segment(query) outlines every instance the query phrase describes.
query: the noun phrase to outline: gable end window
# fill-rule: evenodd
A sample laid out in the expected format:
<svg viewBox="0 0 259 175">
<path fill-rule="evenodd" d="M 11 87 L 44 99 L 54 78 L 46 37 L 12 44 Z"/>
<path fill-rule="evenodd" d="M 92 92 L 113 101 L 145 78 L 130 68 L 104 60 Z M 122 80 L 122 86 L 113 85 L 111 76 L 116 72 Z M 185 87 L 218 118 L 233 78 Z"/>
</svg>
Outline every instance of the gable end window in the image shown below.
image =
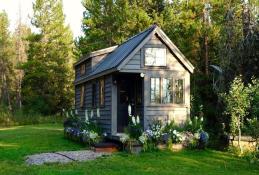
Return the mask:
<svg viewBox="0 0 259 175">
<path fill-rule="evenodd" d="M 166 66 L 166 48 L 145 48 L 145 66 Z"/>
<path fill-rule="evenodd" d="M 82 108 L 84 105 L 85 89 L 85 86 L 83 85 L 81 85 L 80 94 L 80 107 Z"/>
<path fill-rule="evenodd" d="M 151 78 L 150 81 L 150 103 L 155 104 L 184 104 L 184 80 L 182 79 L 177 79 L 173 80 L 173 78 Z"/>
<path fill-rule="evenodd" d="M 102 77 L 99 81 L 99 104 L 100 106 L 104 106 L 105 100 L 105 82 L 103 78 Z"/>
<path fill-rule="evenodd" d="M 86 68 L 85 64 L 81 64 L 80 69 L 80 74 L 81 76 L 85 74 L 86 70 Z"/>
</svg>

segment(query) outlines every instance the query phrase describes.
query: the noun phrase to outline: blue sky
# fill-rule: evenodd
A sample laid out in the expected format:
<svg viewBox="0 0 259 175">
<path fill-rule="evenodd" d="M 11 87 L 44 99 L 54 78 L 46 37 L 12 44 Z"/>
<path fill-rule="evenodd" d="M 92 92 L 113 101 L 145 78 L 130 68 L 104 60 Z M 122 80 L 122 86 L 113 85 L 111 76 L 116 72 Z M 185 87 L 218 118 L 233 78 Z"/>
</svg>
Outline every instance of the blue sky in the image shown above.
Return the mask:
<svg viewBox="0 0 259 175">
<path fill-rule="evenodd" d="M 30 16 L 32 16 L 32 3 L 36 0 L 0 0 L 0 11 L 5 10 L 7 13 L 9 18 L 10 24 L 10 30 L 13 32 L 18 22 L 19 10 L 19 3 L 21 6 L 21 14 L 22 22 L 28 25 L 30 25 Z M 81 0 L 63 0 L 63 7 L 66 18 L 66 23 L 69 24 L 75 38 L 76 37 L 82 35 L 81 26 L 81 22 L 83 15 L 84 8 L 81 3 Z M 37 30 L 32 28 L 33 32 Z"/>
</svg>

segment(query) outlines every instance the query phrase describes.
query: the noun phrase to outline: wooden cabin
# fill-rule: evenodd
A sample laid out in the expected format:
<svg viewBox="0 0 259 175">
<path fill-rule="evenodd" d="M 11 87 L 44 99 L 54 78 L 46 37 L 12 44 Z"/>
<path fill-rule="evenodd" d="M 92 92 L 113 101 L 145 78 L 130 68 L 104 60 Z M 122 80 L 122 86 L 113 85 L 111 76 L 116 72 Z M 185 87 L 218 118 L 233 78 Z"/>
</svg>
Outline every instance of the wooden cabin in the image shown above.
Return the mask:
<svg viewBox="0 0 259 175">
<path fill-rule="evenodd" d="M 132 115 L 139 115 L 143 128 L 147 129 L 152 120 L 157 119 L 164 121 L 172 120 L 180 124 L 185 122 L 190 113 L 190 75 L 195 70 L 193 66 L 166 35 L 157 25 L 154 25 L 144 31 L 130 38 L 120 45 L 107 48 L 92 52 L 82 58 L 74 65 L 75 71 L 75 107 L 83 120 L 94 120 L 102 129 L 106 133 L 111 136 L 115 136 L 123 132 L 129 121 L 128 109 L 130 105 Z"/>
</svg>

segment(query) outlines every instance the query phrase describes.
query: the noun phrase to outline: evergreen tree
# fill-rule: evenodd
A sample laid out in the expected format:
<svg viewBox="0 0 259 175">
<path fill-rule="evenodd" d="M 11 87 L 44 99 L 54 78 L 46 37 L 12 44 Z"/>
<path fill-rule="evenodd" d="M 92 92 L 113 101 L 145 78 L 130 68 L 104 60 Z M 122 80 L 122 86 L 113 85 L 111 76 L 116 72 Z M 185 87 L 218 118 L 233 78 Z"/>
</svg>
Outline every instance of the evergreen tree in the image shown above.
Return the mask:
<svg viewBox="0 0 259 175">
<path fill-rule="evenodd" d="M 16 56 L 14 64 L 15 68 L 14 72 L 15 74 L 15 82 L 16 100 L 16 107 L 21 108 L 22 106 L 22 98 L 21 93 L 22 87 L 21 87 L 24 74 L 22 68 L 21 70 L 21 65 L 27 61 L 27 55 L 26 51 L 28 50 L 28 43 L 27 38 L 31 33 L 31 31 L 29 27 L 21 23 L 21 21 L 19 21 L 19 23 L 14 32 L 13 37 L 15 48 Z"/>
<path fill-rule="evenodd" d="M 148 27 L 152 24 L 152 20 L 145 11 L 140 7 L 136 1 L 120 0 L 115 1 L 111 0 L 84 0 L 83 4 L 86 10 L 84 13 L 83 29 L 85 36 L 78 39 L 77 45 L 82 54 L 85 54 L 95 50 L 111 46 L 122 43 L 124 41 L 129 37 L 143 30 Z"/>
<path fill-rule="evenodd" d="M 22 66 L 25 74 L 22 86 L 22 91 L 24 98 L 24 103 L 28 109 L 32 109 L 45 114 L 52 114 L 60 111 L 64 108 L 69 108 L 73 100 L 72 71 L 73 53 L 72 55 L 73 47 L 73 43 L 71 31 L 69 29 L 64 23 L 65 17 L 62 8 L 62 0 L 37 0 L 33 5 L 34 15 L 33 13 L 32 24 L 41 31 L 36 34 L 32 34 L 29 38 L 29 42 L 28 61 Z"/>
<path fill-rule="evenodd" d="M 8 26 L 9 24 L 7 14 L 4 12 L 0 12 L 0 103 L 3 103 L 4 105 L 8 105 L 8 107 L 11 111 L 12 107 L 13 90 L 14 76 L 14 69 L 13 65 L 14 53 L 14 49 L 12 44 L 12 40 L 10 34 L 8 30 Z"/>
</svg>

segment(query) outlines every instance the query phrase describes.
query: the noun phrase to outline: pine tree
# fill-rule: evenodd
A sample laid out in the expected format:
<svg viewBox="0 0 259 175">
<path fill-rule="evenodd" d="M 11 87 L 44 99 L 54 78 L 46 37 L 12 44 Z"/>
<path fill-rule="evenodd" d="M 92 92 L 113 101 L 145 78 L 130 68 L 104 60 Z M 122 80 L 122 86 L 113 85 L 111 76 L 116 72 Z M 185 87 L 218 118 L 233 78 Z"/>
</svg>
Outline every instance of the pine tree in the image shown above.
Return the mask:
<svg viewBox="0 0 259 175">
<path fill-rule="evenodd" d="M 119 0 L 115 1 L 111 0 L 84 0 L 83 4 L 86 10 L 84 14 L 83 29 L 85 36 L 80 38 L 77 43 L 78 48 L 82 54 L 85 54 L 95 50 L 103 48 L 122 43 L 124 41 L 129 37 L 143 30 L 148 27 L 152 24 L 152 20 L 148 15 L 145 10 L 138 6 L 137 1 Z"/>
<path fill-rule="evenodd" d="M 73 44 L 72 35 L 70 29 L 64 24 L 65 20 L 64 14 L 62 8 L 62 0 L 37 0 L 33 5 L 34 15 L 33 13 L 32 24 L 41 31 L 37 34 L 32 34 L 29 38 L 29 42 L 28 61 L 23 66 L 25 74 L 22 87 L 24 99 L 24 103 L 27 107 L 27 109 L 32 109 L 45 114 L 52 114 L 61 111 L 62 109 L 71 107 L 73 99 L 72 72 L 72 63 L 74 58 L 73 53 Z"/>
<path fill-rule="evenodd" d="M 9 23 L 7 15 L 5 12 L 0 12 L 0 103 L 3 103 L 4 105 L 8 105 L 9 110 L 13 109 L 12 108 L 12 98 L 13 90 L 14 74 L 13 70 L 14 70 L 13 64 L 14 52 L 13 48 L 12 41 L 8 28 Z"/>
</svg>

